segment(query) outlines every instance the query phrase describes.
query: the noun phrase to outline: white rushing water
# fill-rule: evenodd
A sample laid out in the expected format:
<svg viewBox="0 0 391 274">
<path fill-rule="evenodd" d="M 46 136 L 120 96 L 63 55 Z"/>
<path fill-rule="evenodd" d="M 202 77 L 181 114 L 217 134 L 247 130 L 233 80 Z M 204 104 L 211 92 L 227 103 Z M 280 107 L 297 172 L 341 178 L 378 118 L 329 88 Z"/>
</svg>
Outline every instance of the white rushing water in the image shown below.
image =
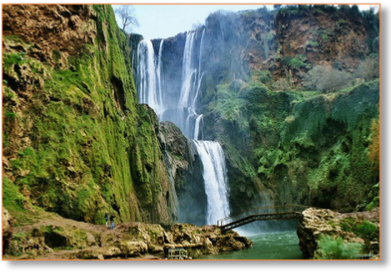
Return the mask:
<svg viewBox="0 0 391 274">
<path fill-rule="evenodd" d="M 201 73 L 202 65 L 201 61 L 204 41 L 205 28 L 202 33 L 199 49 L 195 48 L 196 32 L 187 32 L 183 55 L 181 75 L 182 79 L 180 94 L 177 100 L 175 108 L 169 108 L 164 94 L 163 87 L 164 75 L 162 75 L 162 59 L 164 39 L 160 42 L 158 55 L 156 59 L 152 43 L 150 40 L 142 40 L 139 44 L 137 50 L 137 68 L 138 84 L 137 86 L 139 102 L 147 104 L 157 113 L 160 121 L 170 121 L 176 124 L 187 138 L 194 139 L 194 143 L 203 165 L 203 176 L 207 201 L 207 213 L 206 220 L 207 224 L 215 224 L 218 220 L 230 215 L 229 207 L 226 170 L 223 150 L 218 142 L 199 140 L 202 126 L 203 115 L 196 112 L 197 99 L 200 95 L 201 84 L 204 76 L 204 72 Z M 196 62 L 195 53 L 199 50 L 198 62 Z"/>
<path fill-rule="evenodd" d="M 230 213 L 228 200 L 227 196 L 228 196 L 227 180 L 225 162 L 223 150 L 218 142 L 206 141 L 201 141 L 193 140 L 194 143 L 200 156 L 203 166 L 203 176 L 205 184 L 205 189 L 207 197 L 207 219 L 206 217 L 207 224 L 216 224 L 217 220 L 227 217 Z"/>
<path fill-rule="evenodd" d="M 200 133 L 200 124 L 203 117 L 202 113 L 201 115 L 198 116 L 195 123 L 194 134 L 193 140 L 194 138 L 194 140 L 198 140 Z"/>
<path fill-rule="evenodd" d="M 179 107 L 185 107 L 183 108 L 189 107 L 189 97 L 191 96 L 192 92 L 191 92 L 194 84 L 196 69 L 194 69 L 192 65 L 192 61 L 194 38 L 195 32 L 188 32 L 186 38 L 185 46 L 184 51 L 182 69 L 182 84 L 181 93 L 179 101 Z"/>
<path fill-rule="evenodd" d="M 200 60 L 197 64 L 194 57 L 196 50 L 195 45 L 195 32 L 188 32 L 186 35 L 186 39 L 183 56 L 182 67 L 182 80 L 181 91 L 178 104 L 178 116 L 181 117 L 181 121 L 177 123 L 186 137 L 196 139 L 194 129 L 197 125 L 197 120 L 200 121 L 200 115 L 196 111 L 196 105 L 201 85 L 202 78 L 199 74 L 201 67 Z M 200 45 L 200 56 L 202 53 Z"/>
<path fill-rule="evenodd" d="M 155 55 L 152 43 L 150 40 L 143 40 L 138 44 L 137 53 L 137 71 L 138 79 L 137 84 L 138 98 L 140 103 L 148 104 L 152 108 L 153 108 L 158 115 L 162 113 L 164 110 L 163 102 L 161 100 L 161 96 L 159 96 L 159 86 L 157 80 L 155 64 Z M 160 74 L 158 79 L 160 80 Z"/>
<path fill-rule="evenodd" d="M 162 61 L 161 60 L 163 48 L 164 39 L 162 39 L 160 43 L 158 56 L 158 60 L 156 68 L 157 81 L 158 93 L 158 98 L 161 103 L 164 109 L 163 91 L 161 75 L 161 71 L 162 71 L 161 65 Z"/>
</svg>

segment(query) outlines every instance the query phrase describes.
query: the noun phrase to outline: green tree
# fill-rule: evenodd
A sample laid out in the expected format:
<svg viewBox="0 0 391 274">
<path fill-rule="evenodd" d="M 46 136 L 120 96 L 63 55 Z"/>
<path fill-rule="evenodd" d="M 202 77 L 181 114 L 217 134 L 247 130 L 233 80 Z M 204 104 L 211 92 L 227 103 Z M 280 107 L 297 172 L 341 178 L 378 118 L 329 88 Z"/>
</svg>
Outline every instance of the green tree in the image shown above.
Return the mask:
<svg viewBox="0 0 391 274">
<path fill-rule="evenodd" d="M 368 156 L 372 163 L 374 168 L 374 170 L 378 171 L 380 167 L 380 122 L 374 119 L 372 121 L 371 130 L 370 143 L 368 149 Z"/>
</svg>

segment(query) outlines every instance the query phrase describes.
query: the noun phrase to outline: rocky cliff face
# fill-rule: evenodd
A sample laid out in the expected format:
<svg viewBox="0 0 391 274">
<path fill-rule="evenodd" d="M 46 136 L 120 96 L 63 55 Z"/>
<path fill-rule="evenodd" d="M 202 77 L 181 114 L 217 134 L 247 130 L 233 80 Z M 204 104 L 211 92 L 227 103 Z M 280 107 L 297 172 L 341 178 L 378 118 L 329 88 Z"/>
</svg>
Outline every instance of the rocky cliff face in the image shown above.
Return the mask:
<svg viewBox="0 0 391 274">
<path fill-rule="evenodd" d="M 178 220 L 181 222 L 202 225 L 206 223 L 207 201 L 205 190 L 205 186 L 201 175 L 203 170 L 201 161 L 197 152 L 190 140 L 185 137 L 177 126 L 170 122 L 165 122 L 160 124 L 160 131 L 159 138 L 164 148 L 168 172 L 173 181 L 174 189 L 172 195 L 177 196 L 177 206 Z"/>
<path fill-rule="evenodd" d="M 27 222 L 32 219 L 28 212 L 37 206 L 69 218 L 95 223 L 104 223 L 104 212 L 112 212 L 119 221 L 139 221 L 169 223 L 176 218 L 174 204 L 169 194 L 171 186 L 157 136 L 159 129 L 156 115 L 148 106 L 138 105 L 130 67 L 123 57 L 129 52 L 125 35 L 117 27 L 111 6 L 59 5 L 3 5 L 3 189 L 4 205 L 19 222 Z"/>
</svg>

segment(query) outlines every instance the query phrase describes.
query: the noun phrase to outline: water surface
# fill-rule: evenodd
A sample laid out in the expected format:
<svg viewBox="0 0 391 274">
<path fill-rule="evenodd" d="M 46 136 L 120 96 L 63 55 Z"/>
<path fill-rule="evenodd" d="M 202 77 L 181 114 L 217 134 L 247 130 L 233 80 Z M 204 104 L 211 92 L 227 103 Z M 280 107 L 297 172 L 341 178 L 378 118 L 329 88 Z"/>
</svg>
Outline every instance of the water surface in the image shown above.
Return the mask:
<svg viewBox="0 0 391 274">
<path fill-rule="evenodd" d="M 220 260 L 263 260 L 261 259 L 267 260 L 276 259 L 281 260 L 296 259 L 298 260 L 303 259 L 301 251 L 299 247 L 299 240 L 295 230 L 291 230 L 293 231 L 289 231 L 270 233 L 266 233 L 247 237 L 254 243 L 253 247 L 240 251 L 203 256 L 199 258 L 203 260 L 207 259 Z"/>
</svg>

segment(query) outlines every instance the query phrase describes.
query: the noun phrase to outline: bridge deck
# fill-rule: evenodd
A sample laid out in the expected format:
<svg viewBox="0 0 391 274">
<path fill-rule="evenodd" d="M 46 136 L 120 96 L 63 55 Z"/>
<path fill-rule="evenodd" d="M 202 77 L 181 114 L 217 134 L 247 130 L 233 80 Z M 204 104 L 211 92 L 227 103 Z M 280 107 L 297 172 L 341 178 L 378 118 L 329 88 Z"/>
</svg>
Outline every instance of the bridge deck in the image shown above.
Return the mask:
<svg viewBox="0 0 391 274">
<path fill-rule="evenodd" d="M 283 205 L 285 206 L 264 207 L 253 209 L 247 214 L 242 214 L 238 216 L 234 217 L 228 217 L 218 221 L 218 226 L 223 230 L 233 229 L 256 221 L 276 220 L 291 219 L 300 219 L 302 215 L 302 211 L 309 207 L 300 205 Z"/>
</svg>

